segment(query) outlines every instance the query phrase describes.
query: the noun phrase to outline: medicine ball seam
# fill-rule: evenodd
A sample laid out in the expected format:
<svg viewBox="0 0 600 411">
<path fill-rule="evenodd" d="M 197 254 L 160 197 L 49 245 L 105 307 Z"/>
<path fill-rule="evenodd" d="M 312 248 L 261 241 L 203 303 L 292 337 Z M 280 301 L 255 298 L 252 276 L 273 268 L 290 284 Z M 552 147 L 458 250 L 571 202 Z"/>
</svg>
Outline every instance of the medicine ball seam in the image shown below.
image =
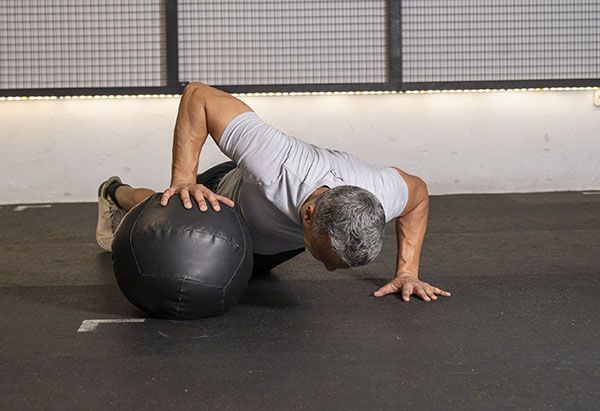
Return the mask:
<svg viewBox="0 0 600 411">
<path fill-rule="evenodd" d="M 232 241 L 228 238 L 218 235 L 213 232 L 197 229 L 174 229 L 165 227 L 161 227 L 157 226 L 157 227 L 142 228 L 137 230 L 133 229 L 131 235 L 135 233 L 141 233 L 158 231 L 165 232 L 171 232 L 180 233 L 184 232 L 193 233 L 203 234 L 212 237 L 218 238 L 230 244 L 235 247 L 245 251 L 245 248 L 243 248 L 238 244 Z"/>
<path fill-rule="evenodd" d="M 178 298 L 178 302 L 175 307 L 176 315 L 177 316 L 180 314 L 181 310 L 181 306 L 183 293 L 183 289 L 186 279 L 186 277 L 184 277 L 181 282 L 181 288 L 178 293 L 179 293 Z"/>
<path fill-rule="evenodd" d="M 135 283 L 135 287 L 133 289 L 131 294 L 132 298 L 136 298 L 137 293 L 141 285 L 141 281 L 142 275 L 134 248 L 133 243 L 133 237 L 134 229 L 136 225 L 147 208 L 150 205 L 151 201 L 149 201 L 138 215 L 132 226 L 129 241 L 131 254 L 136 265 L 138 272 L 138 276 Z M 137 304 L 133 304 L 133 301 L 129 301 L 134 305 L 137 307 Z"/>
<path fill-rule="evenodd" d="M 231 239 L 224 237 L 218 233 L 206 231 L 201 229 L 193 228 L 195 229 L 182 229 L 174 230 L 168 227 L 155 226 L 138 230 L 137 232 L 156 231 L 160 231 L 189 232 L 207 234 L 213 237 L 219 238 L 222 240 L 226 241 L 236 247 L 242 249 L 242 247 Z M 238 222 L 238 228 L 240 228 L 239 219 L 238 213 L 234 209 L 229 207 L 225 205 L 221 212 L 232 212 Z M 151 196 L 151 201 L 146 205 L 146 209 L 150 204 L 150 203 L 159 201 L 160 196 L 157 192 L 154 196 Z M 136 231 L 136 227 L 137 219 L 132 228 L 132 236 L 134 231 Z M 145 212 L 145 208 L 140 214 L 138 218 Z M 245 251 L 245 244 L 246 240 L 244 238 L 244 246 L 243 250 Z M 241 231 L 243 232 L 243 228 Z"/>
<path fill-rule="evenodd" d="M 243 254 L 234 273 L 228 282 L 223 288 L 222 293 L 221 306 L 222 306 L 221 310 L 223 313 L 224 309 L 225 297 L 225 291 L 229 285 L 237 275 L 245 259 L 247 243 L 246 237 L 244 229 L 241 224 L 240 217 L 235 211 L 234 213 L 238 222 L 238 226 L 241 230 L 243 235 L 242 235 L 244 243 Z"/>
<path fill-rule="evenodd" d="M 220 307 L 221 305 L 220 312 L 221 314 L 225 312 L 225 294 L 226 286 L 220 290 Z M 235 274 L 234 275 L 235 277 Z"/>
<path fill-rule="evenodd" d="M 208 282 L 205 281 L 192 279 L 184 276 L 185 277 L 176 277 L 178 281 L 179 280 L 184 279 L 182 280 L 200 284 L 218 289 L 225 288 L 218 285 Z M 154 274 L 140 273 L 139 276 L 141 277 L 145 277 L 161 279 L 169 279 L 173 278 L 173 275 L 164 275 Z"/>
<path fill-rule="evenodd" d="M 135 228 L 137 224 L 141 217 L 152 202 L 153 201 L 148 201 L 144 208 L 138 215 L 134 223 L 133 223 L 129 238 L 130 248 L 139 275 L 142 275 L 134 248 L 133 235 L 135 231 Z"/>
</svg>

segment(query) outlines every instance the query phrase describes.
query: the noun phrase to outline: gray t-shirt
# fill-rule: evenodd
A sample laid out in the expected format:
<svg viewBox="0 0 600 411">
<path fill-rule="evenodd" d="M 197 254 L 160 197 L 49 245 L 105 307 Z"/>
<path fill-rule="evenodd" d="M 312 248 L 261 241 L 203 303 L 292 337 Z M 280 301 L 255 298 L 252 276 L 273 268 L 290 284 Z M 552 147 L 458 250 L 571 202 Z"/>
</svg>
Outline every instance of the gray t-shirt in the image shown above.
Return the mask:
<svg viewBox="0 0 600 411">
<path fill-rule="evenodd" d="M 322 186 L 334 187 L 342 185 L 358 186 L 374 194 L 382 204 L 386 217 L 386 222 L 400 215 L 408 200 L 408 190 L 405 181 L 392 167 L 378 169 L 348 153 L 318 147 L 289 136 L 273 127 L 261 119 L 253 112 L 245 112 L 234 118 L 226 127 L 218 144 L 222 152 L 237 163 L 237 168 L 227 174 L 221 181 L 217 189 L 219 194 L 232 199 L 241 213 L 249 228 L 253 242 L 253 252 L 260 254 L 275 254 L 280 252 L 304 247 L 303 231 L 299 212 L 302 205 L 315 190 Z"/>
</svg>

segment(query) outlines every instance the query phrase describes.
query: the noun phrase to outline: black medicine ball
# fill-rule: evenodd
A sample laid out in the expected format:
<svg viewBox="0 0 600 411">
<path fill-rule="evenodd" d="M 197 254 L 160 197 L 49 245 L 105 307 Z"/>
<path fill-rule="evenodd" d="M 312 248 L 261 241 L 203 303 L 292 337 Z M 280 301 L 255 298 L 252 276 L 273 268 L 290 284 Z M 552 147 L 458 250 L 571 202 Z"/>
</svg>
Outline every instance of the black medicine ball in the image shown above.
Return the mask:
<svg viewBox="0 0 600 411">
<path fill-rule="evenodd" d="M 112 246 L 113 267 L 119 287 L 127 299 L 133 304 L 154 317 L 172 319 L 193 319 L 222 314 L 239 300 L 246 287 L 252 272 L 252 247 L 250 235 L 244 221 L 235 210 L 221 203 L 221 211 L 216 212 L 209 206 L 209 211 L 201 212 L 194 200 L 192 209 L 185 209 L 179 197 L 172 197 L 166 207 L 160 205 L 161 194 L 155 194 L 136 206 L 125 216 L 116 233 Z"/>
</svg>

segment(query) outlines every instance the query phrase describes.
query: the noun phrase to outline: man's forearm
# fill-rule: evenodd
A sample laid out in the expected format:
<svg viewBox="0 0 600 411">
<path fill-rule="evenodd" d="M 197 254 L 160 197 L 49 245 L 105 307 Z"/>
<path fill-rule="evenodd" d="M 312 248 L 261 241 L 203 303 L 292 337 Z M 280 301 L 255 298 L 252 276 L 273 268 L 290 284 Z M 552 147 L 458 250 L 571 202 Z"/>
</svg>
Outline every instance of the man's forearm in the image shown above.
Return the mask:
<svg viewBox="0 0 600 411">
<path fill-rule="evenodd" d="M 405 181 L 408 189 L 408 201 L 401 215 L 396 218 L 396 229 L 398 249 L 395 278 L 373 293 L 375 297 L 381 297 L 395 293 L 401 294 L 404 301 L 409 301 L 412 294 L 419 296 L 424 301 L 436 300 L 438 295 L 449 296 L 448 292 L 418 279 L 420 255 L 427 227 L 429 210 L 429 196 L 426 184 L 418 177 L 408 174 L 398 168 L 394 167 Z"/>
<path fill-rule="evenodd" d="M 190 183 L 195 182 L 198 168 L 198 163 L 201 150 L 208 136 L 205 108 L 199 90 L 192 85 L 188 85 L 185 89 L 180 102 L 178 114 L 175 126 L 172 153 L 171 185 L 182 183 Z"/>
<path fill-rule="evenodd" d="M 396 219 L 396 231 L 398 251 L 397 255 L 396 272 L 396 276 L 409 274 L 418 277 L 420 255 L 428 222 L 429 204 L 429 198 L 426 185 L 420 179 L 416 178 L 411 191 L 413 199 L 410 209 L 404 214 Z"/>
</svg>

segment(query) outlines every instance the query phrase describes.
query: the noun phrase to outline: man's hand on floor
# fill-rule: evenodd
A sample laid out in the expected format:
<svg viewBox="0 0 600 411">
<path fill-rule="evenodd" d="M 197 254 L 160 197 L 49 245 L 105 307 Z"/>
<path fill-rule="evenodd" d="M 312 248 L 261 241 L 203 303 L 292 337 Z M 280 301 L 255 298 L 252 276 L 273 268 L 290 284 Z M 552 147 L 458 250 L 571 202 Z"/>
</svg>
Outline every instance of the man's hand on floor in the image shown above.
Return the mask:
<svg viewBox="0 0 600 411">
<path fill-rule="evenodd" d="M 372 294 L 376 297 L 382 297 L 387 295 L 396 293 L 401 294 L 404 301 L 409 301 L 412 294 L 413 294 L 425 301 L 437 300 L 438 296 L 450 296 L 451 294 L 446 291 L 419 280 L 417 277 L 411 274 L 402 274 L 404 275 L 397 276 L 391 281 Z"/>
</svg>

